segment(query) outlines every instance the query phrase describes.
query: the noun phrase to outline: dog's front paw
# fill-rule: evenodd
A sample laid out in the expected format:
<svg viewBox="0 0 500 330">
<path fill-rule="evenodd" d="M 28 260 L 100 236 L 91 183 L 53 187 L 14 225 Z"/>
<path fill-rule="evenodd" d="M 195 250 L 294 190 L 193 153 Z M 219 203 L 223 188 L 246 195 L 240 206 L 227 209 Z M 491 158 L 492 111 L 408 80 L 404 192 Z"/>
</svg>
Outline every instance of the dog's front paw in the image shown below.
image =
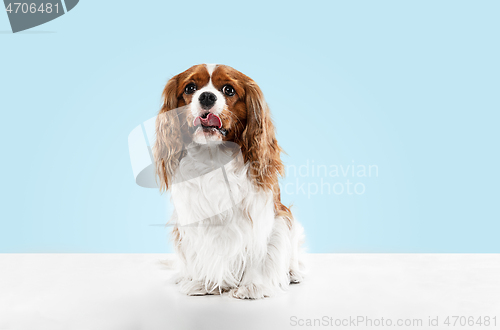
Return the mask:
<svg viewBox="0 0 500 330">
<path fill-rule="evenodd" d="M 241 299 L 260 299 L 272 296 L 272 291 L 265 287 L 261 285 L 253 284 L 247 284 L 231 290 L 229 293 L 230 297 Z"/>
<path fill-rule="evenodd" d="M 208 294 L 208 292 L 205 287 L 200 281 L 196 281 L 185 279 L 184 279 L 179 282 L 181 292 L 188 295 L 195 296 L 204 295 Z"/>
<path fill-rule="evenodd" d="M 296 271 L 290 270 L 289 274 L 290 284 L 297 284 L 303 281 L 303 276 L 301 273 Z"/>
<path fill-rule="evenodd" d="M 217 295 L 221 294 L 221 290 L 223 292 L 219 287 L 207 288 L 202 281 L 195 281 L 188 279 L 182 279 L 179 283 L 181 292 L 188 295 L 192 296 L 211 295 Z"/>
</svg>

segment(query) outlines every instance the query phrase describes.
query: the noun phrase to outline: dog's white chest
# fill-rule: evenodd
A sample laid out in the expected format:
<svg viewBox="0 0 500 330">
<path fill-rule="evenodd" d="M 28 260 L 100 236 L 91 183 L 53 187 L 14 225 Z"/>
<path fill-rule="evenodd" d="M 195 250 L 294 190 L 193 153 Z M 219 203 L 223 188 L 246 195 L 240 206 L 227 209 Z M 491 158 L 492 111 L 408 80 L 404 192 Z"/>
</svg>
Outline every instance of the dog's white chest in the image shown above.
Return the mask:
<svg viewBox="0 0 500 330">
<path fill-rule="evenodd" d="M 182 160 L 176 173 L 172 187 L 172 198 L 180 225 L 193 225 L 201 221 L 216 218 L 223 220 L 227 218 L 243 207 L 242 203 L 252 189 L 251 184 L 247 176 L 247 168 L 244 164 L 241 153 L 232 154 L 232 150 L 217 148 L 209 150 L 205 147 L 191 150 Z"/>
</svg>

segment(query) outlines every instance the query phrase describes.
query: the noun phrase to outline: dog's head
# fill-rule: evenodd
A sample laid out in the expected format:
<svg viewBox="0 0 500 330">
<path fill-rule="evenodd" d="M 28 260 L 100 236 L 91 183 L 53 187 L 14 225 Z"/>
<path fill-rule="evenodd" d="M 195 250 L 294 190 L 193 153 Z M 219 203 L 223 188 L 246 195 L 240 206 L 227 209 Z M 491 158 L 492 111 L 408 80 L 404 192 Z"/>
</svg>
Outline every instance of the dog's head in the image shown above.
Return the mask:
<svg viewBox="0 0 500 330">
<path fill-rule="evenodd" d="M 280 157 L 281 149 L 276 141 L 274 127 L 267 104 L 259 87 L 251 78 L 228 66 L 222 65 L 203 64 L 194 66 L 170 79 L 163 90 L 163 104 L 156 122 L 156 142 L 154 148 L 157 174 L 160 180 L 160 186 L 162 190 L 168 189 L 170 180 L 182 157 L 186 142 L 193 141 L 198 144 L 232 142 L 240 146 L 245 161 L 250 167 L 249 175 L 255 184 L 263 188 L 274 189 L 277 185 L 278 174 L 283 174 L 283 167 Z M 171 110 L 179 111 L 177 116 L 164 116 Z"/>
</svg>

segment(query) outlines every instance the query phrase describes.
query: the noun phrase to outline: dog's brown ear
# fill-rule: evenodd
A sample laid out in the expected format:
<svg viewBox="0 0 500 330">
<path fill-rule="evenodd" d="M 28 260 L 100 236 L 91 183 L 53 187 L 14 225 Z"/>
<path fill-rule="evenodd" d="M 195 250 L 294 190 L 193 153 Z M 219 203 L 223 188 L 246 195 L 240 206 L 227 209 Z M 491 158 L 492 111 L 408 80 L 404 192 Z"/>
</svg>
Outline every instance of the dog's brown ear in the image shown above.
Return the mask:
<svg viewBox="0 0 500 330">
<path fill-rule="evenodd" d="M 250 174 L 254 183 L 260 187 L 273 190 L 278 188 L 278 175 L 283 175 L 284 168 L 280 156 L 282 150 L 278 144 L 275 135 L 275 129 L 271 117 L 269 108 L 265 100 L 262 92 L 256 83 L 250 79 L 245 86 L 245 98 L 247 110 L 247 124 L 242 136 L 244 160 L 250 163 Z"/>
<path fill-rule="evenodd" d="M 179 112 L 170 112 L 178 107 L 178 97 L 177 93 L 178 85 L 178 76 L 175 76 L 169 80 L 164 89 L 163 94 L 163 104 L 156 120 L 156 141 L 153 150 L 155 160 L 156 172 L 159 181 L 160 191 L 166 191 L 171 183 L 173 174 L 179 163 L 182 154 L 183 146 L 180 124 Z"/>
</svg>

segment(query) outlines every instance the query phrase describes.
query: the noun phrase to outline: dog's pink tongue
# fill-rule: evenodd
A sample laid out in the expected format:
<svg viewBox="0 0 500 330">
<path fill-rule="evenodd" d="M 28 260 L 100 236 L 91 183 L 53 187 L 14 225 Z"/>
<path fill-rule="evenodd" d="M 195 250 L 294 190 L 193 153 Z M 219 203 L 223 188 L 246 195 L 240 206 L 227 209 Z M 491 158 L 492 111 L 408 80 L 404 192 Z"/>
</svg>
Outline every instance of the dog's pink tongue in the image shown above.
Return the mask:
<svg viewBox="0 0 500 330">
<path fill-rule="evenodd" d="M 217 116 L 211 113 L 210 112 L 206 118 L 196 117 L 194 120 L 193 125 L 196 126 L 202 125 L 205 126 L 215 126 L 213 127 L 221 128 L 222 124 L 220 118 Z"/>
</svg>

